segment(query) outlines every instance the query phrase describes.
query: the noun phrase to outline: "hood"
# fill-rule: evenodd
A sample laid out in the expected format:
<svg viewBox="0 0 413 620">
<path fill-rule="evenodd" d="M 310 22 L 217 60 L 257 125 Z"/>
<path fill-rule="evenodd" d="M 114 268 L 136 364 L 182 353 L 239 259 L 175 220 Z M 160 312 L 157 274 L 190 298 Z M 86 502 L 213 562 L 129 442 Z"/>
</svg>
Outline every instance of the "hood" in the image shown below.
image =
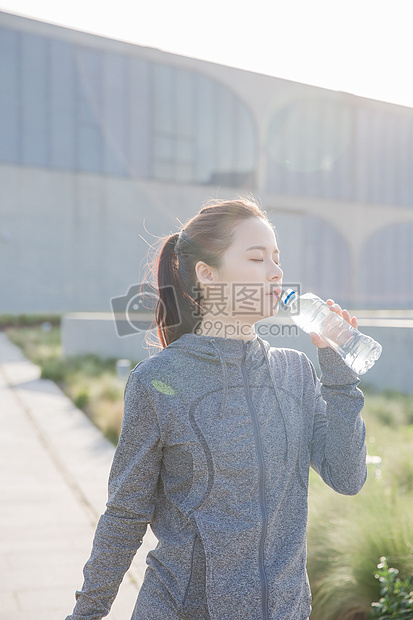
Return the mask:
<svg viewBox="0 0 413 620">
<path fill-rule="evenodd" d="M 288 458 L 289 447 L 286 414 L 283 409 L 281 397 L 277 388 L 274 376 L 269 359 L 269 355 L 271 348 L 270 344 L 266 341 L 260 338 L 257 334 L 251 339 L 247 341 L 240 339 L 201 335 L 197 335 L 192 332 L 184 334 L 178 339 L 167 346 L 166 349 L 178 349 L 184 352 L 188 352 L 202 358 L 219 359 L 222 370 L 223 395 L 220 412 L 221 418 L 224 414 L 227 400 L 228 388 L 228 382 L 227 363 L 241 363 L 244 359 L 247 367 L 251 362 L 264 356 L 268 370 L 270 379 L 283 421 L 286 435 L 287 448 L 285 458 Z"/>
<path fill-rule="evenodd" d="M 260 343 L 265 344 L 257 334 L 250 340 L 247 341 L 231 338 L 203 335 L 198 335 L 190 332 L 184 334 L 178 339 L 168 345 L 168 349 L 175 348 L 191 352 L 202 358 L 215 358 L 218 356 L 224 360 L 230 362 L 240 362 L 246 354 L 246 361 L 255 356 L 261 349 Z M 265 343 L 268 347 L 269 343 Z"/>
</svg>

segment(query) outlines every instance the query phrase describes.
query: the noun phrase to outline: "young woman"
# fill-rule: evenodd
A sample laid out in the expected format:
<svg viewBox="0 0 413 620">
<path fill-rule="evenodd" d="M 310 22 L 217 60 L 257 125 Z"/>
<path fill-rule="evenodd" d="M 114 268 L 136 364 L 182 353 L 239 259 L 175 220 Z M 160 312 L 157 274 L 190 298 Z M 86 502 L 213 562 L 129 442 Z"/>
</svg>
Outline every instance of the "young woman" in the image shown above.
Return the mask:
<svg viewBox="0 0 413 620">
<path fill-rule="evenodd" d="M 275 232 L 266 214 L 250 198 L 210 203 L 164 242 L 157 265 L 159 293 L 156 324 L 163 349 L 138 364 L 129 375 L 124 394 L 124 420 L 109 479 L 109 499 L 97 526 L 91 556 L 84 568 L 84 583 L 72 615 L 65 620 L 98 620 L 108 614 L 122 579 L 142 541 L 148 523 L 160 542 L 147 556 L 148 565 L 131 620 L 307 620 L 312 607 L 306 568 L 306 535 L 309 467 L 313 467 L 327 484 L 341 494 L 357 494 L 367 478 L 365 428 L 360 412 L 364 403 L 358 377 L 316 333 L 310 337 L 318 349 L 321 381 L 306 355 L 296 350 L 272 347 L 254 332 L 254 323 L 277 313 L 283 275 Z M 358 320 L 329 299 L 330 308 L 356 327 Z"/>
</svg>

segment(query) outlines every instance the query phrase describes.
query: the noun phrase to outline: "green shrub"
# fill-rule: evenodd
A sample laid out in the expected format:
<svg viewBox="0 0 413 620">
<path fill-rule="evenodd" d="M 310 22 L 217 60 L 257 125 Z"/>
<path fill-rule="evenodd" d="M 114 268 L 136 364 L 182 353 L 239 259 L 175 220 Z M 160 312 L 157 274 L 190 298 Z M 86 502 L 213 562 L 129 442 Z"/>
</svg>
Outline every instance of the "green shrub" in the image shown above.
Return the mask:
<svg viewBox="0 0 413 620">
<path fill-rule="evenodd" d="M 400 494 L 397 488 L 393 489 L 370 475 L 363 490 L 356 496 L 344 496 L 334 492 L 312 476 L 311 481 L 309 526 L 308 531 L 308 571 L 313 598 L 313 611 L 310 620 L 354 620 L 365 617 L 371 610 L 371 602 L 379 599 L 379 585 L 374 578 L 378 557 L 384 555 L 392 557 L 394 563 L 403 575 L 413 574 L 413 519 L 411 513 L 413 498 L 412 493 Z"/>
<path fill-rule="evenodd" d="M 60 326 L 61 319 L 60 315 L 35 315 L 37 314 L 29 315 L 22 314 L 18 315 L 2 314 L 0 316 L 0 329 L 4 329 L 10 327 L 39 326 L 45 323 L 49 323 L 54 326 Z"/>
<path fill-rule="evenodd" d="M 382 468 L 385 483 L 403 494 L 408 493 L 413 493 L 413 437 L 409 434 L 405 434 L 401 439 L 393 445 L 385 446 L 382 451 L 383 459 Z"/>
<path fill-rule="evenodd" d="M 62 359 L 62 351 L 60 339 L 60 328 L 56 326 L 47 331 L 43 331 L 41 327 L 29 326 L 23 327 L 11 327 L 5 330 L 8 337 L 16 346 L 20 347 L 24 355 L 37 365 L 41 366 L 49 361 Z"/>
<path fill-rule="evenodd" d="M 51 358 L 53 359 L 44 360 L 41 366 L 41 378 L 48 379 L 57 383 L 62 382 L 65 378 L 67 371 L 67 366 L 63 360 L 56 358 Z"/>
<path fill-rule="evenodd" d="M 413 576 L 409 576 L 403 580 L 399 576 L 399 571 L 394 568 L 388 568 L 388 557 L 381 557 L 380 562 L 377 566 L 378 570 L 374 577 L 379 580 L 381 585 L 380 590 L 381 597 L 379 601 L 372 603 L 373 610 L 368 616 L 369 620 L 387 620 L 391 619 L 404 620 L 411 620 L 413 617 Z"/>
<path fill-rule="evenodd" d="M 74 398 L 74 402 L 75 406 L 81 409 L 83 409 L 89 404 L 90 400 L 89 392 L 86 390 L 81 390 Z"/>
<path fill-rule="evenodd" d="M 375 420 L 388 427 L 396 429 L 404 426 L 413 424 L 413 395 L 399 393 L 392 390 L 384 390 L 379 394 L 366 394 L 366 403 L 364 411 L 371 415 Z"/>
</svg>

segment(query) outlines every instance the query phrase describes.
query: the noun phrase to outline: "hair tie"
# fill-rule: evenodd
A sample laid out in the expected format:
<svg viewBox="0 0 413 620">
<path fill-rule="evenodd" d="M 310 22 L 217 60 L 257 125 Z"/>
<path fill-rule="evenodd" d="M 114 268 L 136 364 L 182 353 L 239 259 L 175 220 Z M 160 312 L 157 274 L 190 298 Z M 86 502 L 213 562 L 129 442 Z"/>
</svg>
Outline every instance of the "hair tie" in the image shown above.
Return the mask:
<svg viewBox="0 0 413 620">
<path fill-rule="evenodd" d="M 189 253 L 181 251 L 180 247 L 184 242 L 188 240 L 188 235 L 185 230 L 182 230 L 179 234 L 176 241 L 174 249 L 175 253 L 179 256 L 183 256 L 187 257 Z"/>
</svg>

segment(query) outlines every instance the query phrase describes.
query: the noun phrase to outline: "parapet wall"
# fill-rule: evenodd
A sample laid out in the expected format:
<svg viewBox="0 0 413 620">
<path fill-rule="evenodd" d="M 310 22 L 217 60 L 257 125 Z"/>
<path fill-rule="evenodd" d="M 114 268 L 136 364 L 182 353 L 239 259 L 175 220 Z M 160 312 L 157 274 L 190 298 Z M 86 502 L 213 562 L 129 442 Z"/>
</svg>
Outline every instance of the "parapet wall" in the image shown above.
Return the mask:
<svg viewBox="0 0 413 620">
<path fill-rule="evenodd" d="M 361 376 L 362 384 L 379 389 L 392 389 L 407 393 L 413 393 L 413 311 L 352 311 L 359 319 L 359 329 L 378 341 L 383 347 L 382 356 L 366 374 Z M 156 353 L 157 349 L 150 345 L 150 341 L 155 342 L 157 338 L 156 330 L 150 332 L 136 331 L 124 336 L 118 336 L 113 313 L 66 313 L 62 319 L 62 341 L 64 356 L 69 356 L 92 353 L 102 357 L 126 358 L 135 363 Z M 305 352 L 319 370 L 317 359 L 317 350 L 312 344 L 308 335 L 298 330 L 288 317 L 281 316 L 271 320 L 264 320 L 256 323 L 255 328 L 258 335 L 275 347 L 293 348 Z"/>
</svg>

